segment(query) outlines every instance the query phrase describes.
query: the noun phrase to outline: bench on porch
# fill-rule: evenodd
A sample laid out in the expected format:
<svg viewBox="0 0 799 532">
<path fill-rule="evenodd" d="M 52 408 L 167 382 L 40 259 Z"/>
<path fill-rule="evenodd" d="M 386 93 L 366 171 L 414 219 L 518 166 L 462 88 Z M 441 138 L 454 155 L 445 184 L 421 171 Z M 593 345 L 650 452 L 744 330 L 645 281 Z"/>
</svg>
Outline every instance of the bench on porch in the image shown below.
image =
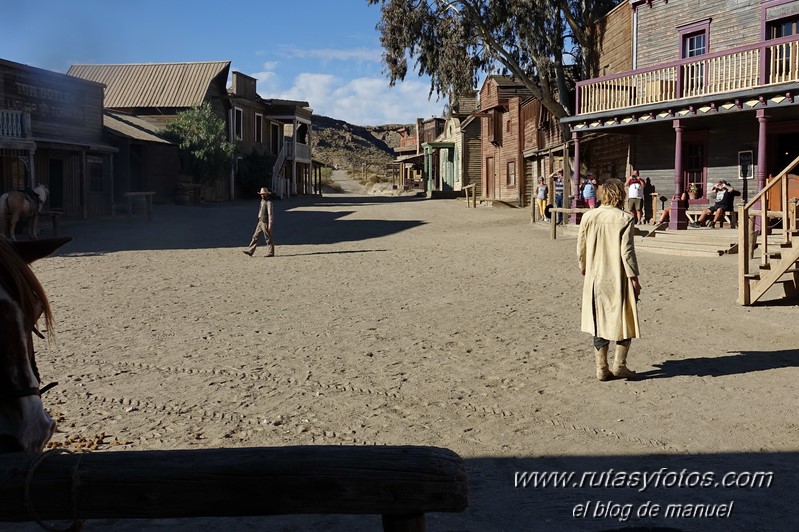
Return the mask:
<svg viewBox="0 0 799 532">
<path fill-rule="evenodd" d="M 729 228 L 733 229 L 737 227 L 737 222 L 738 214 L 736 210 L 724 211 L 723 219 L 720 222 L 723 228 L 724 221 L 729 224 Z M 705 210 L 710 208 L 710 205 L 699 208 L 694 207 L 687 209 L 686 214 L 690 223 L 697 223 L 699 218 L 704 211 Z M 711 214 L 708 219 L 712 220 L 713 214 Z"/>
</svg>

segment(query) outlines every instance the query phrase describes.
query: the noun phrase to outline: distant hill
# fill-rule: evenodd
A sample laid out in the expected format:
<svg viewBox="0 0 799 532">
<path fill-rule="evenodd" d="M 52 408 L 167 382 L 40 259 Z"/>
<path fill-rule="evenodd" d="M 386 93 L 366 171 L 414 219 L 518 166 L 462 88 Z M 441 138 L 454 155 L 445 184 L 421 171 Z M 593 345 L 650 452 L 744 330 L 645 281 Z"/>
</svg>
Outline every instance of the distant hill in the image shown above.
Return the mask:
<svg viewBox="0 0 799 532">
<path fill-rule="evenodd" d="M 391 162 L 396 158 L 393 149 L 399 145 L 399 129 L 408 126 L 401 124 L 393 124 L 378 126 L 356 126 L 340 120 L 315 114 L 312 119 L 313 124 L 312 141 L 312 151 L 314 159 L 335 167 L 359 174 L 364 171 L 364 164 L 368 165 L 366 169 L 366 174 L 382 174 L 385 164 Z"/>
</svg>

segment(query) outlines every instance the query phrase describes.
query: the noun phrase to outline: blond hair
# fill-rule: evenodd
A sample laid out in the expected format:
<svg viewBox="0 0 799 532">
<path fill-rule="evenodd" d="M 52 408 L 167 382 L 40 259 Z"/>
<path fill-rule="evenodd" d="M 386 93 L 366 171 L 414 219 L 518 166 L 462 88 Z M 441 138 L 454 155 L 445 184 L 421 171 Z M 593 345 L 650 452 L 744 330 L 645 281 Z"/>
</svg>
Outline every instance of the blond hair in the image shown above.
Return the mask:
<svg viewBox="0 0 799 532">
<path fill-rule="evenodd" d="M 624 184 L 621 180 L 613 178 L 605 180 L 602 186 L 603 190 L 601 199 L 602 203 L 619 208 L 623 208 L 626 195 Z"/>
</svg>

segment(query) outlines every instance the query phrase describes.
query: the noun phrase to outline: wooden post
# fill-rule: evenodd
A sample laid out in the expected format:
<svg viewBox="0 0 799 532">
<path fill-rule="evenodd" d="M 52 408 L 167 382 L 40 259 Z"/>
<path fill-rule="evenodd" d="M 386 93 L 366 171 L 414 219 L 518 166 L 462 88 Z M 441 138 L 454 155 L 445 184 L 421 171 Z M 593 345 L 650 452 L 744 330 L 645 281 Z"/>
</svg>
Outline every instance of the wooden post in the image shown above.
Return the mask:
<svg viewBox="0 0 799 532">
<path fill-rule="evenodd" d="M 738 269 L 739 291 L 738 303 L 742 305 L 750 305 L 750 282 L 747 276 L 750 257 L 749 250 L 750 246 L 749 237 L 750 237 L 749 228 L 751 221 L 744 205 L 740 206 L 739 223 L 738 229 L 739 233 L 738 242 L 739 242 L 738 257 L 739 268 Z"/>
<path fill-rule="evenodd" d="M 63 519 L 101 519 L 254 516 L 289 514 L 382 514 L 388 530 L 424 530 L 424 512 L 462 512 L 468 504 L 466 472 L 462 459 L 451 450 L 433 447 L 408 446 L 295 446 L 271 448 L 234 448 L 168 451 L 127 451 L 77 454 L 45 454 L 38 457 L 22 453 L 0 454 L 0 522 Z"/>
</svg>

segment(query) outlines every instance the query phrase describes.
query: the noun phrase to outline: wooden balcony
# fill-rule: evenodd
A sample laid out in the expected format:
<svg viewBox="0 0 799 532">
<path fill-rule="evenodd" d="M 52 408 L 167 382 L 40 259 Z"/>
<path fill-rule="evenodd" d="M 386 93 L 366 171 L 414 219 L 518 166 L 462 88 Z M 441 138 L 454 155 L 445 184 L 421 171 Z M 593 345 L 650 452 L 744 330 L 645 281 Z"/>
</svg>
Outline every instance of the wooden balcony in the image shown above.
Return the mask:
<svg viewBox="0 0 799 532">
<path fill-rule="evenodd" d="M 30 139 L 31 135 L 30 114 L 24 111 L 4 110 L 0 110 L 0 139 Z"/>
<path fill-rule="evenodd" d="M 695 57 L 653 67 L 577 82 L 577 115 L 585 115 L 659 104 L 678 100 L 772 87 L 783 84 L 799 82 L 799 36 L 793 36 Z"/>
</svg>

